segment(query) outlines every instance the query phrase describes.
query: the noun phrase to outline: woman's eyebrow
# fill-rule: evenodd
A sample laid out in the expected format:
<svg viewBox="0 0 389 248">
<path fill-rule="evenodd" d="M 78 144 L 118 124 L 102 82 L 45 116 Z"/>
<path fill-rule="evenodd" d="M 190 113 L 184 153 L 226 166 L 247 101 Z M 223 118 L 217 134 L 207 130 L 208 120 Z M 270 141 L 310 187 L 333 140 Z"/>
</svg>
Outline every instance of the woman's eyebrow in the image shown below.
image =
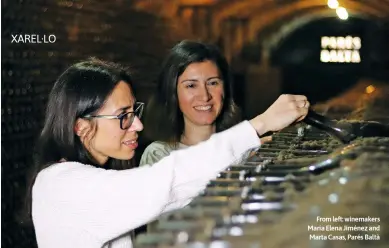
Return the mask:
<svg viewBox="0 0 389 248">
<path fill-rule="evenodd" d="M 188 82 L 196 82 L 200 80 L 198 79 L 192 78 L 194 79 L 186 79 L 182 81 L 181 82 L 181 83 Z M 213 79 L 220 79 L 221 81 L 221 77 L 219 76 L 214 76 L 207 78 L 207 81 Z"/>
<path fill-rule="evenodd" d="M 182 81 L 181 82 L 181 83 L 188 82 L 195 82 L 199 80 L 197 79 L 186 79 Z"/>
<path fill-rule="evenodd" d="M 123 112 L 127 109 L 131 108 L 133 105 L 127 105 L 129 106 L 122 107 L 116 110 L 114 113 L 116 113 L 120 111 L 121 112 Z"/>
<path fill-rule="evenodd" d="M 221 79 L 219 80 L 223 79 L 219 76 L 214 76 L 210 77 L 206 80 L 217 79 Z"/>
</svg>

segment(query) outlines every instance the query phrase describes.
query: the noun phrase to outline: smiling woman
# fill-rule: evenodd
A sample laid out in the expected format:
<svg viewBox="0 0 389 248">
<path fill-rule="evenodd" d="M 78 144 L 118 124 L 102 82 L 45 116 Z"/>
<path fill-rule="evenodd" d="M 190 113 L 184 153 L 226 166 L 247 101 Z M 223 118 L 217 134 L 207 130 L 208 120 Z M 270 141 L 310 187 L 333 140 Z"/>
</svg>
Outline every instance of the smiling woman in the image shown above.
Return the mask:
<svg viewBox="0 0 389 248">
<path fill-rule="evenodd" d="M 207 60 L 203 62 L 192 63 L 188 66 L 183 73 L 179 76 L 177 84 L 177 92 L 180 111 L 182 111 L 185 125 L 185 130 L 189 131 L 189 130 L 199 126 L 212 126 L 208 128 L 214 129 L 212 125 L 221 112 L 223 106 L 224 90 L 224 84 L 218 69 L 214 62 Z M 185 139 L 186 135 L 182 138 Z"/>
<path fill-rule="evenodd" d="M 186 40 L 179 43 L 173 48 L 165 60 L 159 77 L 157 89 L 146 111 L 145 129 L 148 137 L 155 141 L 146 148 L 139 165 L 152 164 L 169 155 L 171 151 L 180 149 L 197 144 L 210 138 L 212 134 L 222 131 L 232 126 L 241 120 L 240 110 L 233 100 L 232 83 L 229 65 L 217 47 L 199 42 Z"/>
</svg>

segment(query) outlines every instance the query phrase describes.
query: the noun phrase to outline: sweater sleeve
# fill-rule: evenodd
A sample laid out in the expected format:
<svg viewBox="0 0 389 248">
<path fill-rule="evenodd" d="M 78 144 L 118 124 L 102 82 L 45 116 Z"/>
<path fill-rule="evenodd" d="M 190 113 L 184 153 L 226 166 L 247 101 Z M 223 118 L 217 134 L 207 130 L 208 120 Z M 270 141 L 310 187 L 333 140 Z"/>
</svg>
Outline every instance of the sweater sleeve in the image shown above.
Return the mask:
<svg viewBox="0 0 389 248">
<path fill-rule="evenodd" d="M 210 180 L 216 177 L 218 173 L 237 160 L 248 150 L 259 146 L 260 142 L 255 131 L 247 120 L 223 132 L 214 135 L 208 140 L 184 150 L 175 151 L 152 166 L 147 166 L 123 171 L 105 170 L 82 164 L 73 162 L 60 163 L 52 166 L 39 173 L 33 189 L 33 216 L 36 220 L 43 219 L 47 216 L 57 219 L 63 225 L 81 228 L 103 242 L 110 240 L 135 228 L 145 224 L 154 219 L 164 212 L 184 206 L 203 189 Z M 48 208 L 39 206 L 51 206 Z"/>
</svg>

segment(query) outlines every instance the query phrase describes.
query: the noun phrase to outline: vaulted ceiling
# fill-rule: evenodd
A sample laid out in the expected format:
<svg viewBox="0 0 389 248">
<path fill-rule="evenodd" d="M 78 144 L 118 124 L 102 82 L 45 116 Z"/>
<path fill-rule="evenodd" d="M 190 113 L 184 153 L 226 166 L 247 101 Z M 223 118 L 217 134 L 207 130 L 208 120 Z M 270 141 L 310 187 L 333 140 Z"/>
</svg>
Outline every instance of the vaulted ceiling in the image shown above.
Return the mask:
<svg viewBox="0 0 389 248">
<path fill-rule="evenodd" d="M 267 40 L 274 40 L 297 27 L 311 21 L 311 20 L 327 16 L 336 16 L 335 10 L 328 7 L 327 0 L 136 0 L 135 4 L 137 8 L 155 13 L 162 16 L 177 20 L 178 25 L 189 24 L 190 28 L 197 27 L 194 35 L 213 41 L 226 36 L 225 25 L 239 25 L 244 22 L 244 30 L 239 30 L 240 33 L 244 32 L 244 41 L 238 37 L 236 43 L 249 42 L 256 40 L 259 34 Z M 338 0 L 340 6 L 346 8 L 350 16 L 356 16 L 368 19 L 385 20 L 389 20 L 389 0 Z M 235 27 L 234 36 L 237 36 Z"/>
<path fill-rule="evenodd" d="M 137 0 L 135 5 L 139 8 L 157 13 L 162 16 L 173 17 L 177 16 L 178 10 L 185 8 L 202 8 L 208 10 L 211 20 L 212 30 L 213 36 L 218 36 L 221 31 L 221 23 L 230 18 L 249 19 L 249 34 L 251 38 L 260 30 L 274 23 L 288 23 L 291 18 L 314 15 L 319 16 L 323 16 L 332 14 L 335 15 L 335 10 L 328 8 L 327 4 L 327 0 L 167 0 Z M 389 0 L 338 0 L 339 4 L 347 9 L 350 14 L 354 15 L 363 16 L 367 18 L 389 19 Z"/>
</svg>

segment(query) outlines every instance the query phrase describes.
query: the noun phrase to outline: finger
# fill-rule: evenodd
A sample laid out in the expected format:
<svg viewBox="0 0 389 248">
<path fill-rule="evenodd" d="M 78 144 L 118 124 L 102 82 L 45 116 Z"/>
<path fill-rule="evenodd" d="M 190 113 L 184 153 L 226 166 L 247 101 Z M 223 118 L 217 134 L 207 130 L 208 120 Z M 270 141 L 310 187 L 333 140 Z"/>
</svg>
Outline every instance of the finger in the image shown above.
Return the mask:
<svg viewBox="0 0 389 248">
<path fill-rule="evenodd" d="M 295 102 L 297 101 L 292 101 L 288 102 L 289 107 L 291 110 L 295 110 L 298 111 L 298 109 L 303 107 L 304 103 L 303 101 Z"/>
<path fill-rule="evenodd" d="M 311 108 L 310 107 L 310 103 L 307 99 L 305 107 L 307 109 Z"/>
<path fill-rule="evenodd" d="M 294 103 L 298 106 L 297 107 L 301 108 L 305 108 L 307 104 L 307 101 L 305 100 L 299 100 L 301 101 L 297 101 Z"/>
<path fill-rule="evenodd" d="M 309 101 L 305 100 L 301 100 L 303 101 L 297 101 L 293 103 L 299 108 L 309 108 L 310 106 L 310 105 Z"/>
<path fill-rule="evenodd" d="M 280 95 L 279 99 L 283 101 L 287 101 L 288 102 L 293 101 L 295 100 L 294 95 L 288 94 L 284 94 Z"/>
<path fill-rule="evenodd" d="M 263 144 L 268 143 L 272 141 L 272 136 L 270 135 L 271 136 L 267 136 L 260 138 L 261 142 L 261 144 Z"/>
<path fill-rule="evenodd" d="M 295 110 L 302 109 L 300 108 L 305 108 L 310 105 L 309 104 L 308 101 L 304 100 L 300 100 L 302 101 L 293 101 L 289 102 L 289 105 L 290 109 Z"/>
<path fill-rule="evenodd" d="M 305 108 L 300 108 L 299 111 L 299 116 L 296 120 L 296 122 L 300 122 L 301 121 L 305 118 L 308 113 L 308 108 L 307 108 L 303 107 Z"/>
<path fill-rule="evenodd" d="M 303 100 L 307 101 L 307 97 L 303 95 L 292 95 L 294 100 L 297 101 L 305 101 Z"/>
</svg>

